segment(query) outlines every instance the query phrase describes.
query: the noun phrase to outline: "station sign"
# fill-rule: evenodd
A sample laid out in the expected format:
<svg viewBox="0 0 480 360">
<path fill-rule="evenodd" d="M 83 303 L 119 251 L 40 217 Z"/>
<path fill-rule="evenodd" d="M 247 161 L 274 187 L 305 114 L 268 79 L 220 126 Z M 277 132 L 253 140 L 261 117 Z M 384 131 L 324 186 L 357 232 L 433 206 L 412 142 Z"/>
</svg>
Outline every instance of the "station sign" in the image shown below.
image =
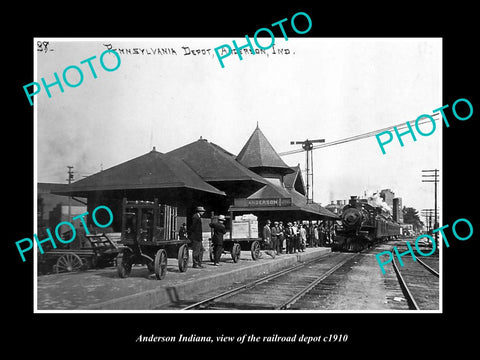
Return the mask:
<svg viewBox="0 0 480 360">
<path fill-rule="evenodd" d="M 291 206 L 291 198 L 266 198 L 264 199 L 247 199 L 247 206 L 250 207 L 276 207 Z"/>
</svg>

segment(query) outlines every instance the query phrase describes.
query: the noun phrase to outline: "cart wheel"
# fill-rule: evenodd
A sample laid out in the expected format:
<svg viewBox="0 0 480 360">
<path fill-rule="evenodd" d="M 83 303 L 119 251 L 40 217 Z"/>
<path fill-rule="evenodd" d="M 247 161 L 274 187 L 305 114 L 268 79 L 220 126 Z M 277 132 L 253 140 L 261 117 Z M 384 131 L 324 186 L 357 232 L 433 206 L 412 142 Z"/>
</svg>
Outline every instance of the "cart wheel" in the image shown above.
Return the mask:
<svg viewBox="0 0 480 360">
<path fill-rule="evenodd" d="M 236 263 L 237 263 L 240 257 L 241 251 L 241 249 L 240 244 L 236 243 L 235 243 L 232 248 L 231 253 L 232 258 L 235 264 Z"/>
<path fill-rule="evenodd" d="M 188 265 L 189 255 L 188 247 L 185 243 L 184 245 L 180 246 L 178 253 L 178 267 L 180 271 L 181 272 L 185 272 L 187 269 Z"/>
<path fill-rule="evenodd" d="M 126 251 L 125 252 L 121 252 L 117 255 L 116 259 L 117 267 L 117 272 L 120 278 L 125 278 L 129 276 L 132 267 L 131 256 L 130 252 Z"/>
<path fill-rule="evenodd" d="M 167 254 L 165 250 L 163 249 L 159 249 L 156 254 L 154 263 L 155 269 L 155 273 L 156 277 L 158 280 L 162 280 L 165 276 L 167 271 Z"/>
<path fill-rule="evenodd" d="M 79 271 L 83 266 L 84 265 L 82 260 L 79 256 L 74 253 L 67 253 L 58 258 L 58 259 L 56 263 L 55 267 L 54 267 L 57 273 L 66 272 L 70 272 Z"/>
<path fill-rule="evenodd" d="M 257 260 L 260 256 L 260 244 L 258 241 L 254 241 L 251 246 L 251 255 L 253 260 Z"/>
</svg>

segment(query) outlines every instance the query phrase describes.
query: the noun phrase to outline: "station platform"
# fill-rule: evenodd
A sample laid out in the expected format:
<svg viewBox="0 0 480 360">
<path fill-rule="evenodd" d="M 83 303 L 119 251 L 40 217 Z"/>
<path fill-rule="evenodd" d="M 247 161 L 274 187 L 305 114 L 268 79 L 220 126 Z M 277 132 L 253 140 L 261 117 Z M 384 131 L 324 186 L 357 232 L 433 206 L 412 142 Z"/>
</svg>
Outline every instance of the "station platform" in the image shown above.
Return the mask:
<svg viewBox="0 0 480 360">
<path fill-rule="evenodd" d="M 176 259 L 168 259 L 167 274 L 163 280 L 156 280 L 155 275 L 150 273 L 146 266 L 133 266 L 129 278 L 120 278 L 115 267 L 88 270 L 84 272 L 43 275 L 37 277 L 37 311 L 68 310 L 94 311 L 99 310 L 151 310 L 157 307 L 186 299 L 194 294 L 212 290 L 280 270 L 301 262 L 319 257 L 331 251 L 330 248 L 322 247 L 308 248 L 303 252 L 292 254 L 282 254 L 273 258 L 262 251 L 262 257 L 256 260 L 252 259 L 249 251 L 242 251 L 239 262 L 234 263 L 229 254 L 224 254 L 221 259 L 220 266 L 214 266 L 211 261 L 203 261 L 204 268 L 192 268 L 192 261 L 191 250 L 187 272 L 179 272 Z"/>
</svg>

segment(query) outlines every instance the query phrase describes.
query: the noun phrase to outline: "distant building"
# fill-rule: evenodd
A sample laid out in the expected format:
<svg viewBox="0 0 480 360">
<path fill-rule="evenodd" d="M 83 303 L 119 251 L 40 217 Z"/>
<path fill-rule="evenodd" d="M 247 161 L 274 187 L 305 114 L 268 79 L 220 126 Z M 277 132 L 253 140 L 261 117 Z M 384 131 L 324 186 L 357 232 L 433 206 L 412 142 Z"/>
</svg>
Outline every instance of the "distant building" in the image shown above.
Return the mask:
<svg viewBox="0 0 480 360">
<path fill-rule="evenodd" d="M 384 201 L 390 208 L 393 208 L 393 200 L 395 196 L 394 192 L 389 189 L 384 189 L 380 191 L 380 196 Z"/>
<path fill-rule="evenodd" d="M 37 183 L 37 212 L 38 226 L 39 228 L 44 227 L 52 229 L 60 222 L 65 221 L 69 221 L 68 218 L 69 197 L 61 195 L 55 194 L 53 192 L 64 189 L 67 189 L 68 184 L 49 183 Z M 86 200 L 85 198 L 72 198 L 70 201 L 70 216 L 75 216 L 87 211 Z"/>
<path fill-rule="evenodd" d="M 393 220 L 401 224 L 403 223 L 403 213 L 402 209 L 403 209 L 402 203 L 402 199 L 401 197 L 397 197 L 393 199 L 393 208 L 392 206 L 393 214 Z"/>
<path fill-rule="evenodd" d="M 326 205 L 325 208 L 330 211 L 337 215 L 341 215 L 343 207 L 347 204 L 347 200 L 335 200 L 337 201 L 332 200 L 330 204 Z"/>
</svg>

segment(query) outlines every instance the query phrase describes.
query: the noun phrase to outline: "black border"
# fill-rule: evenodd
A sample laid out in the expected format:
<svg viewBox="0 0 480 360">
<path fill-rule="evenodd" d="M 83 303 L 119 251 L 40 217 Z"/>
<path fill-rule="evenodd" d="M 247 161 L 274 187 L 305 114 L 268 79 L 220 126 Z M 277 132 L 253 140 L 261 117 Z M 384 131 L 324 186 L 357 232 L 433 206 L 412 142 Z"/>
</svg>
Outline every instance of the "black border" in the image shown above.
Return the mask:
<svg viewBox="0 0 480 360">
<path fill-rule="evenodd" d="M 4 50 L 9 57 L 5 108 L 9 110 L 5 119 L 3 150 L 4 158 L 4 193 L 8 193 L 3 206 L 7 221 L 4 225 L 4 258 L 8 259 L 4 274 L 7 281 L 3 292 L 7 301 L 6 314 L 13 313 L 5 343 L 18 351 L 21 344 L 33 344 L 32 348 L 48 353 L 65 344 L 73 349 L 81 343 L 80 354 L 92 354 L 103 349 L 108 353 L 131 348 L 143 352 L 171 348 L 165 344 L 134 343 L 138 335 L 160 334 L 171 335 L 185 334 L 238 336 L 243 334 L 268 335 L 272 334 L 287 335 L 349 334 L 348 344 L 308 345 L 277 344 L 263 347 L 271 351 L 296 348 L 320 351 L 298 355 L 319 355 L 331 349 L 337 354 L 345 349 L 362 351 L 366 354 L 380 355 L 382 349 L 404 352 L 430 350 L 460 346 L 464 349 L 475 344 L 474 330 L 468 326 L 475 311 L 475 257 L 478 252 L 478 213 L 473 209 L 476 202 L 476 158 L 475 127 L 480 108 L 474 82 L 478 78 L 476 48 L 474 6 L 459 3 L 422 8 L 405 3 L 383 4 L 379 6 L 341 3 L 336 8 L 329 4 L 303 6 L 299 3 L 261 7 L 257 4 L 237 3 L 220 4 L 212 8 L 202 5 L 197 10 L 186 2 L 177 9 L 157 3 L 137 3 L 133 4 L 110 4 L 102 8 L 85 4 L 81 7 L 34 5 L 19 12 L 17 24 L 3 34 L 14 34 L 11 43 Z M 463 123 L 452 118 L 450 129 L 444 128 L 443 198 L 444 204 L 444 225 L 462 217 L 469 219 L 475 228 L 474 236 L 468 242 L 450 241 L 451 247 L 444 251 L 444 314 L 434 314 L 208 314 L 33 314 L 33 260 L 27 256 L 27 263 L 21 263 L 14 242 L 33 233 L 33 160 L 33 116 L 22 87 L 33 80 L 33 58 L 32 49 L 34 37 L 169 37 L 229 37 L 251 35 L 259 28 L 292 15 L 300 11 L 308 13 L 314 24 L 307 37 L 443 37 L 444 104 L 452 104 L 457 98 L 468 98 L 474 106 L 474 116 Z M 218 345 L 192 344 L 186 352 L 183 345 L 175 344 L 173 348 L 188 356 L 191 350 L 201 351 L 208 356 L 226 356 L 218 351 Z M 228 345 L 230 355 L 257 348 L 258 344 Z M 103 344 L 90 351 L 89 336 L 91 332 L 101 335 Z"/>
</svg>

